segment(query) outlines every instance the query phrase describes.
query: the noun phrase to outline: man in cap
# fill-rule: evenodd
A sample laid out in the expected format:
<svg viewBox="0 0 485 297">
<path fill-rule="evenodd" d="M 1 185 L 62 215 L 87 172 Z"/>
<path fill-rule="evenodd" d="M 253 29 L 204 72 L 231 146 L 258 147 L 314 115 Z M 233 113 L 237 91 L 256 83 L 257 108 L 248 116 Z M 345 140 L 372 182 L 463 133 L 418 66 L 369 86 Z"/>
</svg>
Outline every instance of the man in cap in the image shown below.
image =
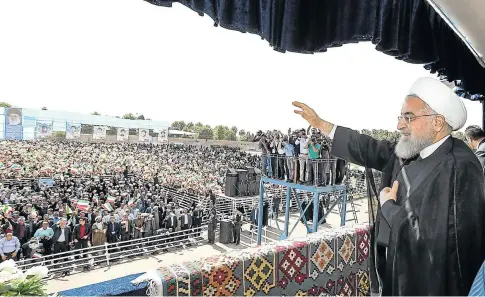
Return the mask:
<svg viewBox="0 0 485 297">
<path fill-rule="evenodd" d="M 403 104 L 397 127 L 402 135 L 397 145 L 375 139 L 344 127 L 339 127 L 321 119 L 311 108 L 302 103 L 293 102 L 299 109 L 294 111 L 333 140 L 332 155 L 356 164 L 380 171 L 383 175 L 380 196 L 380 207 L 374 228 L 372 255 L 375 259 L 379 282 L 382 286 L 382 295 L 467 295 L 476 274 L 485 256 L 485 242 L 483 234 L 485 219 L 485 191 L 482 167 L 470 149 L 460 140 L 451 137 L 451 133 L 463 127 L 466 120 L 466 110 L 462 101 L 453 91 L 437 80 L 430 78 L 421 78 L 414 83 Z"/>
<path fill-rule="evenodd" d="M 470 126 L 466 128 L 465 133 L 466 138 L 469 145 L 474 151 L 475 149 L 475 154 L 479 160 L 482 166 L 482 168 L 485 168 L 485 132 L 479 126 L 473 125 L 475 126 Z"/>
</svg>

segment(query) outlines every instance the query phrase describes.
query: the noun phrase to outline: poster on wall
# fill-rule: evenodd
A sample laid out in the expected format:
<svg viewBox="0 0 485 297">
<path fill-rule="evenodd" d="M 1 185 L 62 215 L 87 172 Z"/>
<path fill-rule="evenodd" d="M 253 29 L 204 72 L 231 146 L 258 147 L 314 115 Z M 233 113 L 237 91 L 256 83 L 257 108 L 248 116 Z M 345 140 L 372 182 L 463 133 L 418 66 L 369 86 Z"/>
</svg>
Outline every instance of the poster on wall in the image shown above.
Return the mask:
<svg viewBox="0 0 485 297">
<path fill-rule="evenodd" d="M 81 134 L 81 124 L 79 123 L 66 122 L 66 139 L 79 139 Z"/>
<path fill-rule="evenodd" d="M 35 138 L 40 139 L 47 138 L 52 136 L 52 128 L 53 124 L 52 121 L 37 121 L 36 124 L 35 134 Z"/>
<path fill-rule="evenodd" d="M 129 130 L 126 128 L 117 128 L 117 141 L 128 141 L 129 137 Z"/>
<path fill-rule="evenodd" d="M 93 129 L 93 139 L 96 140 L 105 140 L 106 138 L 106 127 L 104 126 L 94 126 Z"/>
<path fill-rule="evenodd" d="M 5 108 L 5 139 L 14 140 L 23 140 L 22 112 L 22 108 Z"/>
<path fill-rule="evenodd" d="M 142 142 L 148 142 L 149 140 L 149 130 L 147 129 L 139 129 L 139 141 Z"/>
<path fill-rule="evenodd" d="M 167 143 L 168 141 L 168 131 L 166 129 L 162 129 L 159 131 L 158 138 L 158 142 L 161 143 Z"/>
</svg>

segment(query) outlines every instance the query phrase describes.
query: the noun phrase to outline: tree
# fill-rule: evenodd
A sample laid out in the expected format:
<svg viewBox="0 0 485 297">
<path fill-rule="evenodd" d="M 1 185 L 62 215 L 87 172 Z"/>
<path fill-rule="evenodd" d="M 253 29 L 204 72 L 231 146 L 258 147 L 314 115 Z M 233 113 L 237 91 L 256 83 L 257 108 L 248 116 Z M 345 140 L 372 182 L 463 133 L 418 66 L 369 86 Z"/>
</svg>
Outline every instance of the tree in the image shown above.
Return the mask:
<svg viewBox="0 0 485 297">
<path fill-rule="evenodd" d="M 225 140 L 234 141 L 238 140 L 237 139 L 236 133 L 232 130 L 228 130 L 230 131 L 225 131 L 228 133 L 225 133 Z"/>
<path fill-rule="evenodd" d="M 10 104 L 6 102 L 0 102 L 0 107 L 8 108 L 12 107 L 11 104 Z"/>
<path fill-rule="evenodd" d="M 195 132 L 195 127 L 193 123 L 194 122 L 190 122 L 186 124 L 183 130 L 183 131 L 188 132 Z"/>
<path fill-rule="evenodd" d="M 179 130 L 183 131 L 185 127 L 185 125 L 186 125 L 184 121 L 174 121 L 171 126 L 171 129 L 174 130 Z"/>
<path fill-rule="evenodd" d="M 225 140 L 226 136 L 227 127 L 220 125 L 219 125 L 214 128 L 214 135 L 217 140 Z"/>
<path fill-rule="evenodd" d="M 90 114 L 92 115 L 101 116 L 101 114 L 99 112 L 95 111 Z"/>
<path fill-rule="evenodd" d="M 466 138 L 465 134 L 463 132 L 460 131 L 452 133 L 452 136 L 465 142 L 467 141 Z"/>
<path fill-rule="evenodd" d="M 138 120 L 145 120 L 144 114 L 143 116 L 142 114 L 138 116 L 137 119 Z"/>
<path fill-rule="evenodd" d="M 134 114 L 130 113 L 126 113 L 128 114 L 124 114 L 122 117 L 123 119 L 136 120 L 137 118 Z"/>
<path fill-rule="evenodd" d="M 232 133 L 233 131 L 235 135 L 236 133 L 237 135 L 238 129 L 236 126 L 232 126 L 234 127 L 231 127 Z"/>
<path fill-rule="evenodd" d="M 205 126 L 200 132 L 198 136 L 199 139 L 213 139 L 213 133 L 212 129 L 208 126 Z"/>
</svg>

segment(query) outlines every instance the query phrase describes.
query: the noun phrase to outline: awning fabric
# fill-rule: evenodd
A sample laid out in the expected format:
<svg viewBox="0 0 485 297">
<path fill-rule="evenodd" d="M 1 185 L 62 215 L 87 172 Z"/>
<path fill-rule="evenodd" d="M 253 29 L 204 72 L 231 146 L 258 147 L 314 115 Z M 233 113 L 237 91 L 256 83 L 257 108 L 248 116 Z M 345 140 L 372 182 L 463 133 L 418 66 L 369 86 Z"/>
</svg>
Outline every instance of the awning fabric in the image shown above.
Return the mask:
<svg viewBox="0 0 485 297">
<path fill-rule="evenodd" d="M 159 6 L 171 7 L 173 2 L 181 3 L 202 15 L 207 14 L 215 21 L 214 25 L 237 31 L 257 34 L 269 42 L 275 50 L 283 52 L 288 51 L 302 53 L 324 52 L 329 48 L 362 41 L 370 41 L 375 44 L 377 50 L 409 63 L 426 64 L 425 68 L 455 83 L 470 94 L 485 94 L 485 72 L 468 48 L 431 6 L 424 0 L 245 0 L 181 0 L 177 1 L 157 0 L 144 0 Z M 475 96 L 473 98 L 478 99 L 483 97 Z"/>
</svg>

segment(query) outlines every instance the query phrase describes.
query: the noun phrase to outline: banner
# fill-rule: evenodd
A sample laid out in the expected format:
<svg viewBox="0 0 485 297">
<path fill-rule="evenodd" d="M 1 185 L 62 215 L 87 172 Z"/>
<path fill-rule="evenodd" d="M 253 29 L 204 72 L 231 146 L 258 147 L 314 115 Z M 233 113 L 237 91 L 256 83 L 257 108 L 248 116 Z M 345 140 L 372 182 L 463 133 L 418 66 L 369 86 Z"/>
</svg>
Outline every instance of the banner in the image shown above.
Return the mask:
<svg viewBox="0 0 485 297">
<path fill-rule="evenodd" d="M 158 142 L 161 143 L 167 143 L 168 141 L 168 131 L 166 129 L 162 129 L 159 131 L 158 138 Z"/>
<path fill-rule="evenodd" d="M 106 127 L 104 126 L 94 126 L 93 129 L 93 139 L 96 140 L 102 140 L 106 139 Z"/>
<path fill-rule="evenodd" d="M 52 136 L 52 121 L 37 121 L 36 124 L 35 134 L 35 138 L 47 138 Z"/>
<path fill-rule="evenodd" d="M 81 134 L 81 124 L 79 123 L 66 122 L 66 139 L 79 139 Z"/>
<path fill-rule="evenodd" d="M 139 129 L 139 141 L 142 142 L 148 142 L 149 140 L 149 130 L 147 129 Z"/>
<path fill-rule="evenodd" d="M 128 141 L 129 137 L 129 129 L 125 128 L 117 128 L 117 141 Z"/>
<path fill-rule="evenodd" d="M 12 140 L 23 140 L 22 112 L 22 108 L 5 108 L 5 139 Z"/>
<path fill-rule="evenodd" d="M 43 186 L 48 187 L 52 187 L 54 185 L 54 181 L 53 179 L 43 178 L 41 179 L 39 179 L 39 183 L 38 183 L 41 188 Z"/>
</svg>

